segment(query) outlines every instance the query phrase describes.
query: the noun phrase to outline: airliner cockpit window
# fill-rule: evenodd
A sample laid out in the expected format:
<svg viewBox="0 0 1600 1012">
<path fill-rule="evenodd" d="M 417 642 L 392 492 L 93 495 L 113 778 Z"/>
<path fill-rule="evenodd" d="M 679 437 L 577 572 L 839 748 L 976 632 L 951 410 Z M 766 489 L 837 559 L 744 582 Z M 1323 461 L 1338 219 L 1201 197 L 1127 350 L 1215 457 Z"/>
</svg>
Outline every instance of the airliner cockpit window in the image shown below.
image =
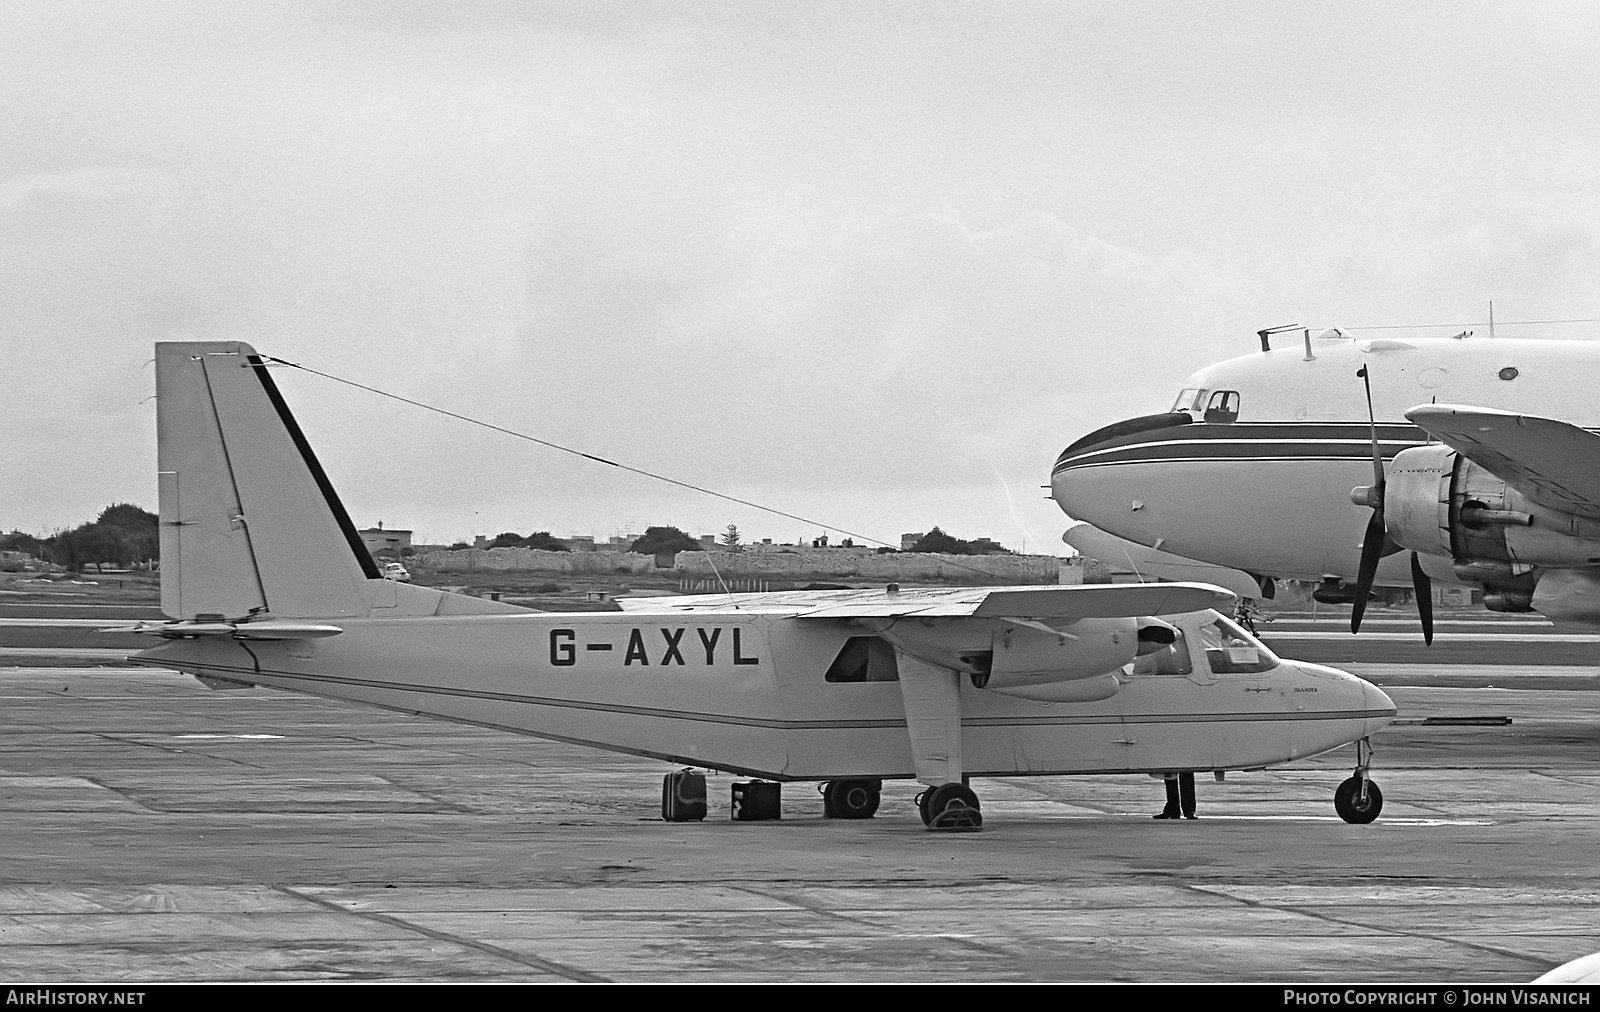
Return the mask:
<svg viewBox="0 0 1600 1012">
<path fill-rule="evenodd" d="M 1205 391 L 1195 388 L 1187 388 L 1182 390 L 1172 408 L 1172 413 L 1198 411 L 1203 402 Z"/>
<path fill-rule="evenodd" d="M 1238 391 L 1220 390 L 1213 393 L 1204 414 L 1204 421 L 1208 423 L 1230 423 L 1236 420 L 1239 414 L 1240 397 Z"/>
<path fill-rule="evenodd" d="M 1217 675 L 1258 673 L 1269 670 L 1280 663 L 1278 658 L 1260 641 L 1226 618 L 1217 616 L 1214 620 L 1201 628 L 1201 641 L 1212 673 Z"/>
</svg>

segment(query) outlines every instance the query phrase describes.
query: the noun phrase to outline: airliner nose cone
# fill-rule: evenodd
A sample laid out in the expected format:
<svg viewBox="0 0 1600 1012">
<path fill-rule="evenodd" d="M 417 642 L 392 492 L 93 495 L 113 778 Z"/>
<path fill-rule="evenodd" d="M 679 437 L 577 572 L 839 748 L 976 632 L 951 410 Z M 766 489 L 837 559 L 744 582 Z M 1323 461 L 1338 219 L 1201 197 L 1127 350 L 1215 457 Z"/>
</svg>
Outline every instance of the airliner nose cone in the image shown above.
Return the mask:
<svg viewBox="0 0 1600 1012">
<path fill-rule="evenodd" d="M 1062 509 L 1071 516 L 1116 533 L 1117 518 L 1129 510 L 1129 503 L 1121 493 L 1120 482 L 1109 477 L 1120 472 L 1109 465 L 1140 460 L 1150 455 L 1147 445 L 1158 431 L 1190 424 L 1194 420 L 1184 411 L 1131 418 L 1096 430 L 1071 443 L 1059 456 L 1052 471 L 1051 483 L 1052 495 Z"/>
</svg>

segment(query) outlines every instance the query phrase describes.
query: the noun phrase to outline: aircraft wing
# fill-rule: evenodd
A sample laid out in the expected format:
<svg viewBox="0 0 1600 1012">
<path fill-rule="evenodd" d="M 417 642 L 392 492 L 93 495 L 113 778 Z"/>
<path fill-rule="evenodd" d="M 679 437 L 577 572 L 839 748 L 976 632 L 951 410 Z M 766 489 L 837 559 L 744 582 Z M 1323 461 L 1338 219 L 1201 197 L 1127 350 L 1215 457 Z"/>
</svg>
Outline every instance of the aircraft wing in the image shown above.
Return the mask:
<svg viewBox="0 0 1600 1012">
<path fill-rule="evenodd" d="M 1262 589 L 1255 579 L 1243 571 L 1214 565 L 1145 546 L 1123 539 L 1081 521 L 1076 522 L 1063 533 L 1062 540 L 1082 555 L 1105 564 L 1114 572 L 1132 573 L 1140 579 L 1206 583 L 1220 586 L 1241 597 L 1255 598 L 1263 596 Z"/>
<path fill-rule="evenodd" d="M 1600 435 L 1556 419 L 1477 407 L 1439 404 L 1415 407 L 1405 413 L 1407 418 L 1469 459 L 1494 473 L 1535 503 L 1581 516 L 1600 519 Z"/>
<path fill-rule="evenodd" d="M 764 594 L 712 595 L 619 602 L 629 612 L 719 612 L 748 611 L 785 614 L 801 619 L 839 619 L 916 617 L 1038 618 L 1069 619 L 1173 614 L 1231 606 L 1236 595 L 1219 587 L 1194 583 L 1016 587 L 1006 588 L 918 589 L 896 592 L 876 591 L 793 592 Z"/>
</svg>

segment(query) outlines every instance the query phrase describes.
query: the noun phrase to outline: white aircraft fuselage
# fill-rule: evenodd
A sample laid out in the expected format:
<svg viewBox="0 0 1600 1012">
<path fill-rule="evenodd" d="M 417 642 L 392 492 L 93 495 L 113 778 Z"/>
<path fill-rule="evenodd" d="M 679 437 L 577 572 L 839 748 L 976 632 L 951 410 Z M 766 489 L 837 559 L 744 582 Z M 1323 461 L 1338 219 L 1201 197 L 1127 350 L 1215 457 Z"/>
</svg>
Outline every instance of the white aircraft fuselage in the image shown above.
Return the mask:
<svg viewBox="0 0 1600 1012">
<path fill-rule="evenodd" d="M 701 599 L 712 612 L 579 613 L 338 620 L 338 635 L 302 640 L 170 639 L 139 659 L 224 681 L 295 689 L 704 767 L 781 780 L 916 777 L 902 687 L 895 681 L 828 682 L 830 665 L 857 630 L 846 621 L 799 619 L 808 607 L 762 603 L 757 595 L 740 595 L 743 613 L 729 614 L 728 599 Z M 1166 618 L 1185 631 L 1191 670 L 1186 674 L 1135 674 L 1112 667 L 1102 676 L 1063 682 L 1059 700 L 1021 698 L 959 680 L 962 774 L 982 776 L 1252 769 L 1313 755 L 1364 737 L 1393 719 L 1394 703 L 1369 683 L 1328 667 L 1276 660 L 1254 673 L 1213 672 L 1198 629 L 1216 613 L 1200 612 Z M 963 633 L 975 647 L 1007 636 L 997 623 Z M 1126 654 L 1134 652 L 1130 622 Z"/>
<path fill-rule="evenodd" d="M 859 819 L 875 812 L 882 779 L 912 776 L 929 786 L 918 806 L 930 828 L 978 828 L 982 819 L 968 776 L 1257 769 L 1360 741 L 1395 717 L 1395 705 L 1378 687 L 1335 669 L 1280 660 L 1254 637 L 1211 608 L 1231 606 L 1231 592 L 1202 583 L 809 592 L 650 598 L 622 602 L 624 612 L 546 613 L 382 578 L 269 372 L 269 361 L 238 342 L 157 344 L 158 436 L 163 621 L 131 629 L 160 639 L 135 660 L 186 671 L 217 689 L 264 684 L 775 780 L 824 780 L 829 813 Z M 1335 792 L 1336 809 L 1350 822 L 1372 821 L 1383 803 L 1359 749 L 1357 772 Z"/>
<path fill-rule="evenodd" d="M 1600 377 L 1600 343 L 1496 338 L 1357 339 L 1327 331 L 1321 336 L 1220 362 L 1192 374 L 1171 414 L 1146 416 L 1102 428 L 1073 443 L 1058 458 L 1051 473 L 1052 496 L 1067 514 L 1119 537 L 1185 557 L 1256 574 L 1306 580 L 1355 579 L 1369 510 L 1351 502 L 1352 488 L 1373 484 L 1372 434 L 1360 367 L 1368 370 L 1380 453 L 1387 467 L 1398 452 L 1430 443 L 1428 434 L 1404 417 L 1406 410 L 1433 403 L 1525 412 L 1557 418 L 1583 429 L 1600 429 L 1600 405 L 1589 379 Z M 1424 569 L 1433 578 L 1462 583 L 1447 547 L 1414 544 Z M 1408 554 L 1390 553 L 1377 567 L 1378 584 L 1410 585 Z"/>
</svg>

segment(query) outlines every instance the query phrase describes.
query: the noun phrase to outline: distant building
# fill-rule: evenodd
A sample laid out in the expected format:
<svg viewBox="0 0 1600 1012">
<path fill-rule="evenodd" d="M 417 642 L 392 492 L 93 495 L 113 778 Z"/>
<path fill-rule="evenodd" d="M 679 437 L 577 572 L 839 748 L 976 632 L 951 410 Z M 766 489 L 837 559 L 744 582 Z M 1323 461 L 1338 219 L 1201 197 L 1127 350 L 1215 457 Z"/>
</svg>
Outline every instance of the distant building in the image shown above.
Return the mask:
<svg viewBox="0 0 1600 1012">
<path fill-rule="evenodd" d="M 596 544 L 594 536 L 571 536 L 559 539 L 569 550 L 577 552 L 592 552 L 596 550 Z"/>
<path fill-rule="evenodd" d="M 718 550 L 719 544 L 717 536 L 712 534 L 706 534 L 701 536 L 697 539 L 701 545 L 703 550 L 710 551 Z"/>
<path fill-rule="evenodd" d="M 398 559 L 403 551 L 412 548 L 412 530 L 384 529 L 382 522 L 375 528 L 358 531 L 369 553 L 375 558 L 382 556 Z"/>
<path fill-rule="evenodd" d="M 901 537 L 901 551 L 909 551 L 913 550 L 918 542 L 924 537 L 926 532 L 921 532 L 917 533 L 904 533 Z"/>
</svg>

